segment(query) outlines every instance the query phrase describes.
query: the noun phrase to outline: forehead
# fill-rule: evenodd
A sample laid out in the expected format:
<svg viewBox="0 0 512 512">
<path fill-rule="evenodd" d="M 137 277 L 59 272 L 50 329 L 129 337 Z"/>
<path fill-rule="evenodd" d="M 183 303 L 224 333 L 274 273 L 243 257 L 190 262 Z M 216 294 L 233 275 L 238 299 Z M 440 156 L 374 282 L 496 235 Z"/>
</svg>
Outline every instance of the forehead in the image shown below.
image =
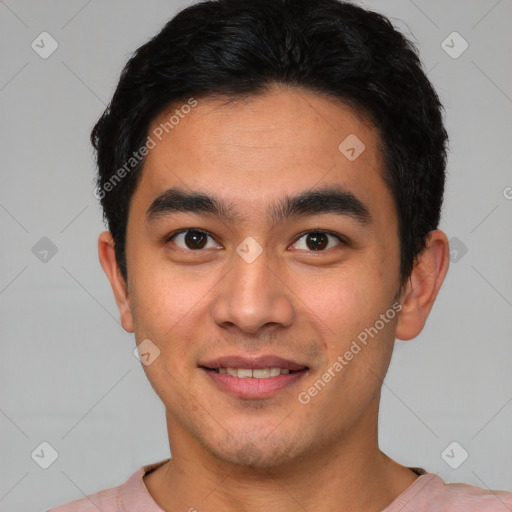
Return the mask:
<svg viewBox="0 0 512 512">
<path fill-rule="evenodd" d="M 275 88 L 266 94 L 237 100 L 213 99 L 197 100 L 196 106 L 184 108 L 186 101 L 166 110 L 153 121 L 148 134 L 155 143 L 146 158 L 140 182 L 134 198 L 148 206 L 162 191 L 177 187 L 189 192 L 215 191 L 216 197 L 224 197 L 244 211 L 264 211 L 267 205 L 285 196 L 294 196 L 306 190 L 323 186 L 340 185 L 364 202 L 377 204 L 380 196 L 384 202 L 391 200 L 389 191 L 382 177 L 383 169 L 377 130 L 361 116 L 343 103 L 305 90 L 285 88 Z"/>
</svg>

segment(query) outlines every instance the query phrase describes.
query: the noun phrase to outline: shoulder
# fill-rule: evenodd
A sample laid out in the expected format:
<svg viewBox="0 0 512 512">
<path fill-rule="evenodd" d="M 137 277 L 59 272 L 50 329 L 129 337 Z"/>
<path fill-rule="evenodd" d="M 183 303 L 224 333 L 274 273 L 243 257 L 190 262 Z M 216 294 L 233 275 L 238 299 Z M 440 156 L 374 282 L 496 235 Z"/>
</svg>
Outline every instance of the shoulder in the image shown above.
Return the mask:
<svg viewBox="0 0 512 512">
<path fill-rule="evenodd" d="M 108 489 L 102 490 L 78 500 L 46 510 L 45 512 L 98 512 L 99 509 L 103 512 L 126 512 L 142 510 L 146 512 L 161 512 L 161 510 L 152 499 L 145 486 L 143 480 L 144 475 L 165 463 L 168 459 L 160 462 L 140 467 L 131 475 L 127 481 L 120 485 Z"/>
<path fill-rule="evenodd" d="M 126 483 L 115 487 L 99 491 L 84 498 L 75 500 L 71 502 L 50 509 L 45 512 L 98 512 L 99 509 L 103 512 L 117 512 L 119 510 L 119 502 L 118 498 L 121 494 L 121 492 Z"/>
<path fill-rule="evenodd" d="M 429 473 L 424 473 L 385 510 L 385 512 L 394 512 L 399 510 L 403 512 L 505 512 L 512 511 L 512 493 L 504 490 L 489 490 L 463 483 L 446 483 L 437 474 Z"/>
<path fill-rule="evenodd" d="M 488 490 L 475 486 L 462 483 L 450 483 L 444 485 L 441 490 L 438 498 L 439 504 L 443 506 L 438 511 L 448 510 L 455 512 L 461 511 L 468 512 L 474 511 L 483 512 L 501 512 L 512 511 L 512 493 L 504 490 Z"/>
<path fill-rule="evenodd" d="M 116 498 L 119 494 L 119 490 L 121 486 L 118 487 L 100 491 L 87 497 L 70 502 L 47 510 L 46 512 L 97 512 L 98 510 L 102 510 L 102 512 L 117 512 L 119 509 L 116 503 Z"/>
</svg>

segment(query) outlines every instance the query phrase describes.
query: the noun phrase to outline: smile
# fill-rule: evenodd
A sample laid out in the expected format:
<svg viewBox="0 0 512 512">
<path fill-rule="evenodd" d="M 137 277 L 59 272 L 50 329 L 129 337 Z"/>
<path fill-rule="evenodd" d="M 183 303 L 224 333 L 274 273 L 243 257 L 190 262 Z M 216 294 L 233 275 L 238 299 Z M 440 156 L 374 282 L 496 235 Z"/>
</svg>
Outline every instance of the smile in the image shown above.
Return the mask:
<svg viewBox="0 0 512 512">
<path fill-rule="evenodd" d="M 211 368 L 200 366 L 199 368 L 208 376 L 217 388 L 234 396 L 240 398 L 248 398 L 257 399 L 268 398 L 276 394 L 281 391 L 294 385 L 309 373 L 309 368 L 305 368 L 298 370 L 293 370 L 278 368 L 259 368 L 255 369 L 241 368 Z"/>
</svg>

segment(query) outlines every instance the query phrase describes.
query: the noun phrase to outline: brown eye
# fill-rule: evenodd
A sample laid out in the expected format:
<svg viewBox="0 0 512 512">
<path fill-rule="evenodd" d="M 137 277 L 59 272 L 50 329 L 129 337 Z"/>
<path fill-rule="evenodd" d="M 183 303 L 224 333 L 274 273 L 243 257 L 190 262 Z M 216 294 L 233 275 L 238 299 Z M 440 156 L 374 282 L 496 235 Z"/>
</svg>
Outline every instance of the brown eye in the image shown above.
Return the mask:
<svg viewBox="0 0 512 512">
<path fill-rule="evenodd" d="M 168 239 L 168 241 L 173 240 L 176 245 L 182 249 L 196 251 L 206 248 L 217 248 L 218 246 L 210 235 L 204 231 L 193 229 L 188 229 L 177 233 Z"/>
<path fill-rule="evenodd" d="M 333 245 L 335 246 L 342 242 L 341 238 L 335 235 L 328 233 L 324 231 L 312 231 L 302 236 L 302 237 L 297 240 L 294 245 L 297 249 L 301 250 L 316 251 L 322 251 L 327 248 L 331 248 L 333 246 L 328 247 L 331 239 L 336 241 L 337 239 L 338 243 Z"/>
</svg>

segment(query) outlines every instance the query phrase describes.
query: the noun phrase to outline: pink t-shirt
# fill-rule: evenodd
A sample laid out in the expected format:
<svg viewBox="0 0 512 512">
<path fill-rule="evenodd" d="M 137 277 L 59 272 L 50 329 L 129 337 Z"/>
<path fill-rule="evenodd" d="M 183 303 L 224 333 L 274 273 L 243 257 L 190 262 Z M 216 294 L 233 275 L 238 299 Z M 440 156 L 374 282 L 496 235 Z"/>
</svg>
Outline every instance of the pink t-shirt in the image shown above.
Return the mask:
<svg viewBox="0 0 512 512">
<path fill-rule="evenodd" d="M 479 487 L 459 483 L 447 484 L 436 474 L 428 473 L 423 468 L 410 468 L 420 476 L 389 505 L 382 512 L 512 512 L 512 492 L 485 490 Z M 49 512 L 106 512 L 165 512 L 158 506 L 149 493 L 143 482 L 143 475 L 159 467 L 170 459 L 141 467 L 122 485 L 101 491 L 79 500 L 47 510 Z"/>
</svg>

